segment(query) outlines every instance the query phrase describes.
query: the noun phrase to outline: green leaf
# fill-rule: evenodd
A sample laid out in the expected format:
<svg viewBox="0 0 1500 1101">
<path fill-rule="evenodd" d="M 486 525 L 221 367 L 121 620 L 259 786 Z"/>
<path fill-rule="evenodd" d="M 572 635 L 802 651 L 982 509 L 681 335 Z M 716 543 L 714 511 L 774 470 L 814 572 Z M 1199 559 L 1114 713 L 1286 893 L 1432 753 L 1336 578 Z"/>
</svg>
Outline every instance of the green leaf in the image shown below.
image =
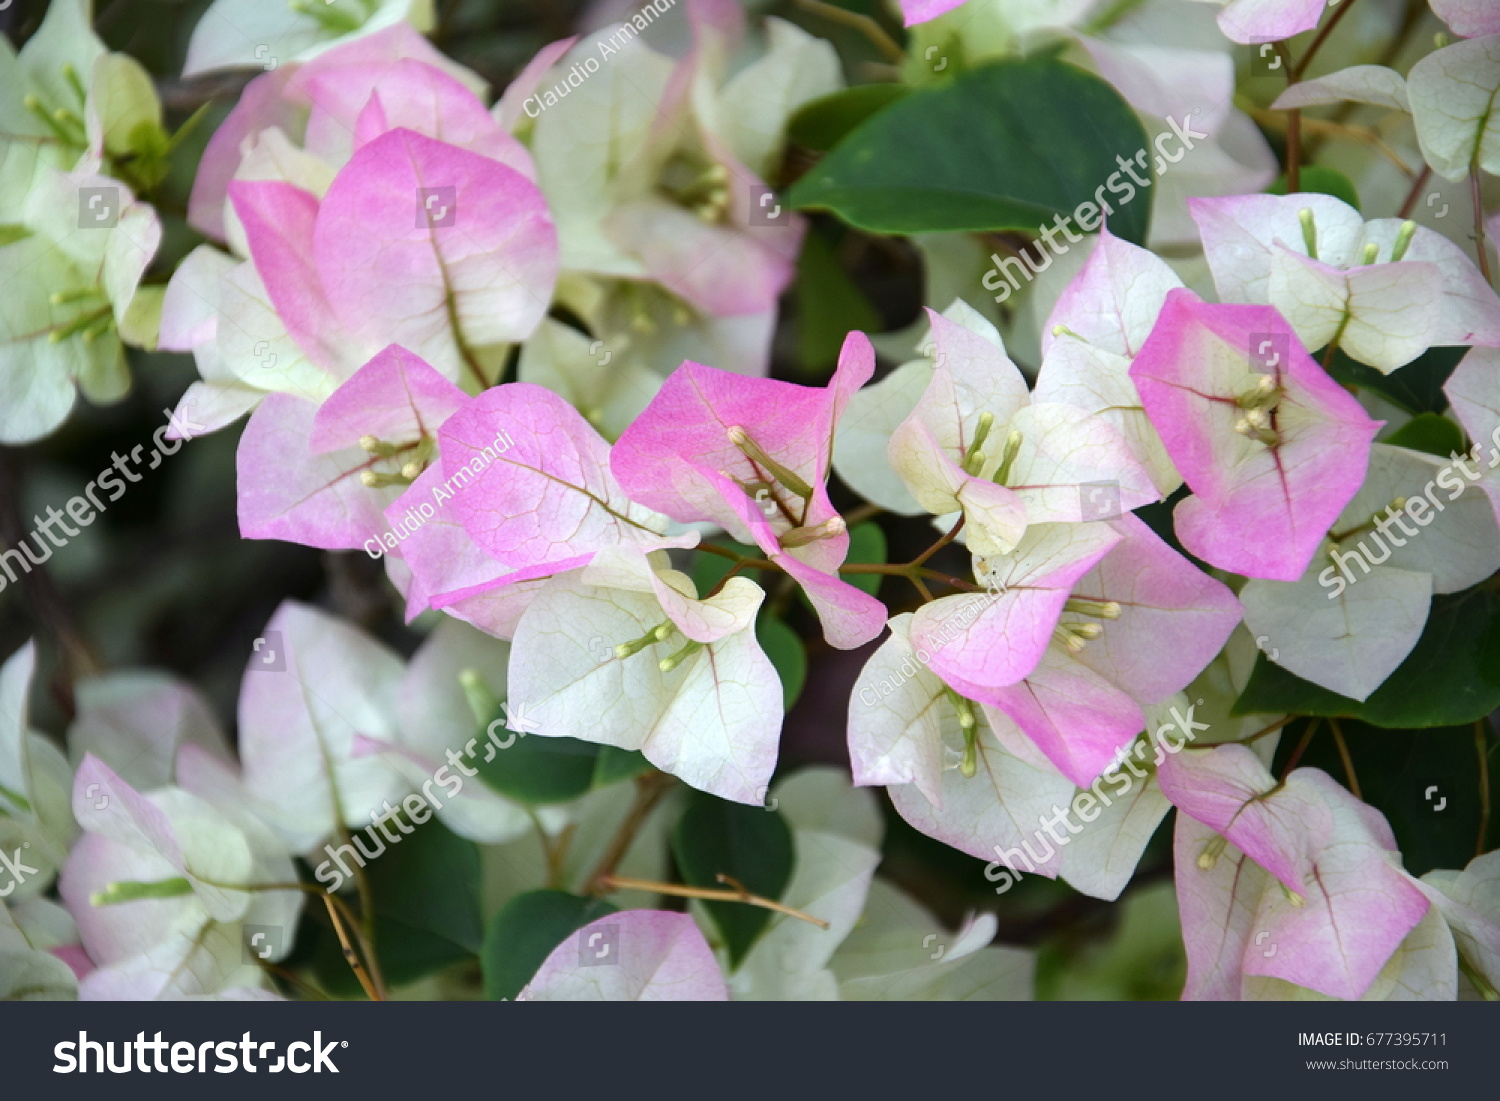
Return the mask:
<svg viewBox="0 0 1500 1101">
<path fill-rule="evenodd" d="M 1385 728 L 1425 728 L 1458 725 L 1482 719 L 1500 706 L 1500 598 L 1477 587 L 1460 594 L 1434 595 L 1427 625 L 1411 654 L 1363 704 L 1303 680 L 1260 654 L 1248 684 L 1233 708 L 1233 714 L 1278 713 L 1356 718 Z"/>
<path fill-rule="evenodd" d="M 813 151 L 823 152 L 829 150 L 855 127 L 876 113 L 907 94 L 906 86 L 896 83 L 880 83 L 854 86 L 813 100 L 803 105 L 788 122 L 788 135 L 790 140 Z"/>
<path fill-rule="evenodd" d="M 716 877 L 722 873 L 732 877 L 753 894 L 778 901 L 791 879 L 794 852 L 791 832 L 778 812 L 726 801 L 694 791 L 674 831 L 672 845 L 676 863 L 686 883 L 697 887 L 725 889 Z M 740 963 L 771 917 L 770 911 L 738 902 L 705 902 L 705 908 L 720 933 L 733 967 Z"/>
<path fill-rule="evenodd" d="M 864 521 L 849 528 L 849 548 L 844 564 L 885 564 L 887 560 L 887 543 L 883 529 L 872 521 Z M 850 574 L 841 578 L 871 596 L 876 596 L 883 579 L 883 574 Z"/>
<path fill-rule="evenodd" d="M 454 834 L 435 818 L 417 827 L 402 819 L 409 835 L 394 821 L 386 819 L 386 830 L 402 839 L 393 843 L 373 825 L 363 841 L 366 848 L 384 846 L 384 851 L 366 863 L 364 871 L 374 902 L 374 938 L 376 955 L 388 986 L 410 984 L 440 969 L 475 956 L 483 943 L 480 894 L 480 860 L 477 845 Z M 319 979 L 332 994 L 356 995 L 359 983 L 342 957 L 335 934 L 323 923 L 309 945 Z"/>
<path fill-rule="evenodd" d="M 768 613 L 762 612 L 758 617 L 756 625 L 757 640 L 774 667 L 782 684 L 785 709 L 790 710 L 802 691 L 807 675 L 807 660 L 802 640 L 791 628 Z"/>
<path fill-rule="evenodd" d="M 1348 176 L 1338 170 L 1318 165 L 1303 165 L 1299 173 L 1299 192 L 1328 194 L 1342 200 L 1357 210 L 1361 209 L 1356 186 Z M 1287 195 L 1287 177 L 1283 173 L 1267 190 L 1270 195 Z"/>
<path fill-rule="evenodd" d="M 491 751 L 489 745 L 485 745 L 485 753 L 476 757 L 473 765 L 484 783 L 506 797 L 528 805 L 542 805 L 566 802 L 585 794 L 593 785 L 601 746 L 569 737 L 546 737 L 526 735 L 506 730 L 499 740 L 510 744 L 495 749 L 491 761 L 483 760 Z"/>
<path fill-rule="evenodd" d="M 653 766 L 640 752 L 609 745 L 600 746 L 592 781 L 593 787 L 603 787 L 615 783 L 632 779 L 652 770 Z"/>
<path fill-rule="evenodd" d="M 493 1001 L 513 999 L 535 975 L 548 956 L 574 932 L 601 917 L 616 912 L 617 908 L 603 899 L 579 897 L 562 891 L 542 889 L 524 893 L 513 898 L 497 913 L 486 928 L 480 957 L 486 998 Z"/>
<path fill-rule="evenodd" d="M 1426 412 L 1419 414 L 1388 437 L 1383 442 L 1388 444 L 1425 452 L 1446 458 L 1452 453 L 1461 453 L 1466 450 L 1462 430 L 1452 421 L 1438 413 Z"/>
<path fill-rule="evenodd" d="M 853 330 L 878 331 L 883 327 L 882 318 L 836 260 L 833 248 L 821 233 L 815 229 L 807 234 L 799 260 L 796 286 L 798 357 L 804 373 L 813 374 L 833 369 L 847 335 Z"/>
<path fill-rule="evenodd" d="M 1388 376 L 1369 366 L 1355 362 L 1339 350 L 1335 351 L 1328 373 L 1338 382 L 1374 391 L 1411 414 L 1427 412 L 1441 413 L 1448 408 L 1448 400 L 1441 389 L 1468 349 L 1461 347 L 1435 347 Z"/>
<path fill-rule="evenodd" d="M 1105 81 L 1051 56 L 986 64 L 945 84 L 913 91 L 860 123 L 788 192 L 793 207 L 831 210 L 851 224 L 875 233 L 904 234 L 937 231 L 1018 231 L 1035 234 L 1059 215 L 1072 216 L 1081 204 L 1103 198 L 1113 209 L 1108 222 L 1113 233 L 1136 244 L 1146 238 L 1150 209 L 1150 175 L 1142 189 L 1121 170 L 1117 155 L 1131 162 L 1148 151 L 1147 135 L 1130 107 Z"/>
<path fill-rule="evenodd" d="M 1472 724 L 1413 730 L 1385 729 L 1354 720 L 1339 721 L 1365 802 L 1379 809 L 1389 821 L 1407 870 L 1418 877 L 1435 868 L 1462 868 L 1474 857 L 1484 805 L 1475 728 Z M 1325 724 L 1320 726 L 1300 761 L 1302 765 L 1319 768 L 1345 784 L 1348 776 L 1335 742 Z M 1284 732 L 1278 747 L 1277 774 L 1307 727 L 1300 723 Z M 1484 850 L 1495 847 L 1500 821 L 1491 820 Z M 1488 756 L 1495 756 L 1495 739 L 1486 735 L 1484 744 Z M 1491 789 L 1495 786 L 1493 767 L 1489 768 Z"/>
</svg>

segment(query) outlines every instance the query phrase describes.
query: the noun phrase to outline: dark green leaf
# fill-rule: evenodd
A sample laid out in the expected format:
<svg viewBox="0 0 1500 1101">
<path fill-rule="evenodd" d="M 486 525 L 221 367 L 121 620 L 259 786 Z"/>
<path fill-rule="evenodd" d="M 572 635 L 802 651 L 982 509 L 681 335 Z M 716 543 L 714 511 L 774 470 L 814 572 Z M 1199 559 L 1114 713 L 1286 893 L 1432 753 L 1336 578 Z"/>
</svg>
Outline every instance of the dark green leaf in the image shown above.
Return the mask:
<svg viewBox="0 0 1500 1101">
<path fill-rule="evenodd" d="M 1410 655 L 1363 704 L 1303 680 L 1260 654 L 1248 685 L 1234 707 L 1234 714 L 1279 713 L 1356 718 L 1386 728 L 1426 728 L 1475 722 L 1500 707 L 1500 597 L 1477 588 L 1458 594 L 1434 596 L 1426 628 Z"/>
<path fill-rule="evenodd" d="M 388 818 L 385 829 L 402 840 L 392 843 L 375 825 L 360 833 L 364 849 L 383 850 L 365 863 L 365 872 L 374 902 L 374 934 L 376 955 L 388 986 L 412 983 L 444 967 L 475 956 L 483 941 L 480 895 L 480 863 L 477 845 L 454 834 L 436 818 L 416 827 L 404 820 L 409 836 Z M 309 952 L 320 980 L 331 993 L 354 996 L 360 990 L 356 978 L 343 958 L 334 932 L 323 922 L 310 941 Z M 342 858 L 351 869 L 358 862 L 345 853 Z"/>
<path fill-rule="evenodd" d="M 858 125 L 788 192 L 788 201 L 796 207 L 831 210 L 851 224 L 876 233 L 905 234 L 934 231 L 1017 231 L 1036 234 L 1060 215 L 1072 216 L 1081 204 L 1104 200 L 1113 210 L 1108 219 L 1112 233 L 1138 244 L 1145 238 L 1149 220 L 1151 180 L 1147 136 L 1131 108 L 1105 81 L 1052 56 L 988 64 L 942 85 L 914 90 Z M 1139 165 L 1138 156 L 1148 163 L 1141 188 L 1121 170 L 1117 155 Z"/>
<path fill-rule="evenodd" d="M 801 639 L 789 626 L 763 611 L 758 617 L 756 627 L 757 640 L 774 667 L 782 683 L 785 709 L 790 710 L 803 688 L 807 673 L 807 659 Z"/>
<path fill-rule="evenodd" d="M 1464 437 L 1461 429 L 1452 421 L 1437 413 L 1425 412 L 1419 414 L 1383 441 L 1388 444 L 1425 452 L 1446 458 L 1451 454 L 1465 451 Z"/>
<path fill-rule="evenodd" d="M 679 870 L 687 884 L 723 890 L 718 874 L 730 875 L 753 894 L 779 901 L 791 878 L 794 853 L 791 833 L 779 813 L 760 807 L 733 803 L 694 791 L 674 831 L 671 843 Z M 708 902 L 704 904 L 721 935 L 733 965 L 738 965 L 770 919 L 770 911 L 737 902 Z"/>
<path fill-rule="evenodd" d="M 528 892 L 511 899 L 492 919 L 485 931 L 481 959 L 485 995 L 488 1000 L 512 1000 L 535 975 L 552 951 L 577 930 L 601 917 L 616 912 L 616 907 L 603 899 L 579 897 L 562 891 L 542 889 Z"/>
<path fill-rule="evenodd" d="M 566 802 L 587 792 L 593 785 L 600 745 L 568 737 L 545 737 L 523 734 L 496 727 L 496 745 L 485 744 L 483 753 L 476 753 L 474 764 L 482 781 L 502 795 L 528 805 L 540 805 Z M 493 750 L 492 760 L 484 760 Z"/>
<path fill-rule="evenodd" d="M 1449 406 L 1442 387 L 1468 349 L 1459 347 L 1437 347 L 1429 350 L 1412 362 L 1387 375 L 1349 358 L 1340 350 L 1335 352 L 1329 368 L 1330 375 L 1340 383 L 1374 391 L 1408 412 L 1414 414 L 1425 412 L 1441 413 Z"/>
<path fill-rule="evenodd" d="M 1330 194 L 1359 210 L 1360 202 L 1356 187 L 1347 175 L 1335 169 L 1314 165 L 1303 165 L 1299 173 L 1299 192 Z M 1287 178 L 1284 173 L 1267 189 L 1270 194 L 1283 195 L 1287 193 Z"/>
<path fill-rule="evenodd" d="M 653 766 L 639 751 L 627 750 L 615 746 L 605 745 L 600 747 L 593 778 L 593 787 L 601 787 L 623 781 L 632 779 L 651 770 Z"/>
<path fill-rule="evenodd" d="M 906 94 L 907 87 L 896 82 L 860 85 L 829 94 L 804 104 L 793 116 L 787 125 L 790 140 L 811 150 L 822 152 L 830 149 L 857 125 Z"/>
<path fill-rule="evenodd" d="M 878 331 L 883 325 L 880 316 L 838 263 L 833 248 L 817 230 L 807 233 L 799 260 L 796 288 L 798 347 L 798 357 L 805 374 L 819 373 L 834 368 L 847 335 L 853 330 Z"/>
</svg>

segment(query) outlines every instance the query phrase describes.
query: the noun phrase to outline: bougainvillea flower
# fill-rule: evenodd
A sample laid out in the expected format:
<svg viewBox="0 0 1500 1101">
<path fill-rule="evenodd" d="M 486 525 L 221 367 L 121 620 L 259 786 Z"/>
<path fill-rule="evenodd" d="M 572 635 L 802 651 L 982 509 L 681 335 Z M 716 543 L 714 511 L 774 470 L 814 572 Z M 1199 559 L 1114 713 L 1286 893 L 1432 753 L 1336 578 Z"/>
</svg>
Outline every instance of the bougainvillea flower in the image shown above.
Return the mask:
<svg viewBox="0 0 1500 1101">
<path fill-rule="evenodd" d="M 660 560 L 623 549 L 602 553 L 585 569 L 554 578 L 529 605 L 516 628 L 509 672 L 510 699 L 536 722 L 541 736 L 567 736 L 642 752 L 652 763 L 697 788 L 736 802 L 761 804 L 776 761 L 783 707 L 781 681 L 757 641 L 753 625 L 765 592 L 748 578 L 733 577 L 716 593 L 698 597 L 690 579 Z"/>
<path fill-rule="evenodd" d="M 1261 638 L 1271 659 L 1304 679 L 1354 699 L 1364 701 L 1403 662 L 1423 634 L 1433 594 L 1460 592 L 1491 576 L 1500 566 L 1500 532 L 1490 503 L 1479 489 L 1465 484 L 1454 467 L 1434 456 L 1376 443 L 1364 485 L 1341 514 L 1323 549 L 1297 583 L 1251 579 L 1240 592 L 1248 628 Z"/>
<path fill-rule="evenodd" d="M 229 67 L 275 68 L 322 55 L 341 44 L 357 45 L 360 39 L 397 24 L 411 33 L 430 30 L 435 22 L 432 0 L 377 0 L 369 4 L 333 4 L 320 8 L 265 5 L 248 0 L 215 0 L 200 17 L 189 42 L 184 76 Z"/>
<path fill-rule="evenodd" d="M 1473 38 L 1500 33 L 1500 12 L 1482 0 L 1430 0 L 1431 9 L 1457 35 L 1467 38 Z"/>
<path fill-rule="evenodd" d="M 1120 542 L 1070 589 L 1041 658 L 1020 683 L 975 692 L 971 698 L 1005 712 L 1065 776 L 1081 787 L 1089 785 L 1145 725 L 1144 708 L 1158 704 L 1190 683 L 1219 652 L 1243 614 L 1239 602 L 1226 586 L 1196 568 L 1132 515 L 1109 522 Z M 1004 580 L 991 571 L 990 582 Z"/>
<path fill-rule="evenodd" d="M 552 951 L 528 985 L 517 995 L 517 1001 L 728 1001 L 728 991 L 714 954 L 690 914 L 634 909 L 612 914 L 585 925 Z M 612 951 L 616 955 L 609 966 L 598 966 Z"/>
<path fill-rule="evenodd" d="M 626 545 L 647 549 L 694 545 L 696 535 L 667 535 L 668 519 L 627 495 L 611 470 L 610 447 L 576 409 L 550 390 L 524 382 L 488 389 L 447 420 L 440 430 L 440 469 L 446 481 L 432 493 L 457 521 L 486 555 L 515 570 L 586 556 L 606 547 Z M 397 504 L 419 507 L 415 486 Z"/>
<path fill-rule="evenodd" d="M 154 671 L 132 670 L 108 673 L 78 681 L 75 692 L 77 713 L 68 731 L 69 752 L 74 763 L 91 753 L 136 790 L 150 790 L 177 782 L 175 767 L 180 751 L 189 744 L 223 763 L 232 760 L 228 740 L 208 705 L 195 688 L 171 675 Z"/>
<path fill-rule="evenodd" d="M 225 204 L 229 182 L 238 176 L 247 153 L 264 133 L 274 128 L 286 139 L 331 169 L 341 168 L 353 151 L 355 128 L 375 92 L 400 63 L 408 60 L 435 71 L 423 99 L 438 95 L 465 117 L 472 117 L 472 106 L 458 104 L 442 78 L 458 83 L 481 110 L 477 94 L 485 90 L 483 79 L 444 56 L 409 25 L 401 23 L 337 46 L 302 64 L 290 59 L 251 81 L 206 146 L 189 201 L 189 223 L 213 239 L 226 240 Z M 524 150 L 517 143 L 503 160 L 529 176 L 534 174 Z M 415 126 L 430 137 L 453 140 Z"/>
<path fill-rule="evenodd" d="M 60 882 L 60 893 L 77 923 L 84 948 L 98 968 L 81 983 L 80 997 L 154 997 L 166 992 L 211 993 L 220 986 L 255 985 L 261 981 L 252 962 L 247 964 L 239 923 L 276 924 L 293 929 L 302 904 L 300 892 L 258 890 L 255 885 L 283 882 L 295 877 L 289 854 L 265 827 L 248 833 L 206 799 L 172 786 L 139 794 L 96 758 L 87 755 L 74 778 L 73 811 L 88 835 L 71 853 Z M 290 949 L 289 939 L 277 948 L 278 957 Z"/>
<path fill-rule="evenodd" d="M 1255 44 L 1281 41 L 1316 27 L 1327 6 L 1325 0 L 1207 0 L 1223 7 L 1217 16 L 1218 25 L 1227 38 L 1241 44 Z"/>
<path fill-rule="evenodd" d="M 1301 193 L 1286 196 L 1251 195 L 1193 200 L 1190 205 L 1222 301 L 1267 304 L 1281 311 L 1307 349 L 1315 350 L 1334 342 L 1350 356 L 1387 373 L 1407 363 L 1433 345 L 1500 345 L 1500 300 L 1462 249 L 1435 231 L 1393 218 L 1365 222 L 1357 211 L 1333 196 Z"/>
<path fill-rule="evenodd" d="M 99 174 L 97 162 L 86 158 L 70 174 L 39 166 L 36 186 L 29 187 L 21 237 L 9 234 L 0 250 L 0 263 L 17 277 L 9 279 L 0 306 L 0 344 L 6 365 L 0 375 L 0 444 L 28 443 L 49 434 L 67 418 L 79 390 L 94 403 L 114 402 L 124 396 L 130 384 L 122 342 L 153 347 L 162 295 L 139 284 L 161 241 L 161 227 L 155 212 L 115 179 Z"/>
<path fill-rule="evenodd" d="M 1121 541 L 1122 535 L 1105 523 L 1035 525 L 1028 528 L 1012 554 L 974 558 L 975 575 L 986 587 L 986 591 L 948 596 L 924 605 L 916 614 L 911 630 L 913 644 L 938 676 L 965 695 L 1018 683 L 1034 669 L 1047 648 L 1074 585 Z"/>
<path fill-rule="evenodd" d="M 885 618 L 882 605 L 835 575 L 848 551 L 848 535 L 826 492 L 835 427 L 850 396 L 874 371 L 874 351 L 863 333 L 849 334 L 833 378 L 825 389 L 741 376 L 689 362 L 673 373 L 641 416 L 621 436 L 610 457 L 611 468 L 631 497 L 683 523 L 712 520 L 742 542 L 754 542 L 797 580 L 817 608 L 831 644 L 849 649 L 878 635 Z"/>
<path fill-rule="evenodd" d="M 1500 351 L 1475 348 L 1468 352 L 1445 384 L 1444 391 L 1451 403 L 1454 413 L 1469 435 L 1474 448 L 1463 464 L 1455 463 L 1469 481 L 1476 483 L 1489 497 L 1498 517 L 1500 517 Z"/>
<path fill-rule="evenodd" d="M 1120 240 L 1103 227 L 1089 260 L 1057 300 L 1042 332 L 1043 359 L 1032 395 L 1034 402 L 1064 402 L 1105 418 L 1125 437 L 1137 461 L 1147 469 L 1158 492 L 1166 497 L 1182 482 L 1146 413 L 1129 373 L 1130 363 L 1150 335 L 1168 293 L 1183 284 L 1169 266 L 1150 251 Z"/>
<path fill-rule="evenodd" d="M 36 663 L 35 644 L 29 642 L 0 665 L 0 853 L 23 852 L 32 874 L 6 876 L 7 897 L 12 903 L 45 894 L 78 832 L 70 810 L 71 768 L 53 743 L 30 728 L 28 700 Z"/>
<path fill-rule="evenodd" d="M 383 512 L 401 492 L 401 486 L 436 456 L 438 427 L 467 400 L 462 392 L 427 363 L 394 344 L 372 358 L 319 406 L 288 394 L 272 394 L 257 408 L 241 437 L 237 458 L 240 531 L 245 538 L 277 538 L 325 549 L 352 549 L 363 545 L 385 528 Z M 300 457 L 289 470 L 287 456 Z"/>
<path fill-rule="evenodd" d="M 65 909 L 45 899 L 35 899 L 22 904 L 0 899 L 0 998 L 10 1001 L 29 1000 L 73 1000 L 77 995 L 77 979 L 93 967 L 77 941 L 76 925 Z"/>
<path fill-rule="evenodd" d="M 1462 871 L 1436 870 L 1423 875 L 1418 884 L 1447 922 L 1463 960 L 1494 989 L 1500 989 L 1500 854 L 1492 852 L 1474 858 Z"/>
<path fill-rule="evenodd" d="M 1156 324 L 1129 371 L 1146 410 L 1179 472 L 1194 493 L 1175 508 L 1175 529 L 1185 548 L 1210 564 L 1248 576 L 1291 581 L 1300 578 L 1331 526 L 1363 482 L 1371 442 L 1381 423 L 1371 420 L 1356 400 L 1313 361 L 1281 315 L 1272 307 L 1206 304 L 1185 288 L 1169 292 Z"/>
<path fill-rule="evenodd" d="M 1500 171 L 1500 142 L 1495 141 L 1493 105 L 1500 92 L 1500 35 L 1491 34 L 1444 46 L 1419 59 L 1407 73 L 1407 85 L 1416 135 L 1424 158 L 1436 174 L 1453 183 L 1480 169 L 1493 175 Z"/>
<path fill-rule="evenodd" d="M 1179 809 L 1176 843 L 1177 884 L 1190 969 L 1184 998 L 1240 998 L 1246 976 L 1270 976 L 1346 1000 L 1362 997 L 1404 939 L 1428 913 L 1429 901 L 1399 864 L 1395 841 L 1383 816 L 1355 798 L 1318 769 L 1297 769 L 1279 784 L 1250 748 L 1224 746 L 1179 754 L 1161 768 L 1162 789 Z"/>
<path fill-rule="evenodd" d="M 384 801 L 399 799 L 410 790 L 404 777 L 383 758 L 354 754 L 358 737 L 399 743 L 398 704 L 403 667 L 400 658 L 381 643 L 320 611 L 290 601 L 283 604 L 269 622 L 248 664 L 239 699 L 239 743 L 247 795 L 292 851 L 303 854 L 340 827 L 368 827 Z"/>
<path fill-rule="evenodd" d="M 779 205 L 763 180 L 776 166 L 786 121 L 801 103 L 839 88 L 838 62 L 830 48 L 794 26 L 773 19 L 766 53 L 731 77 L 727 71 L 743 34 L 744 16 L 738 5 L 712 0 L 694 0 L 686 6 L 693 44 L 679 60 L 657 53 L 626 28 L 610 26 L 583 40 L 561 57 L 522 109 L 533 119 L 531 141 L 541 184 L 555 206 L 566 270 L 655 282 L 691 309 L 718 316 L 761 314 L 770 309 L 791 278 L 805 224 Z M 589 76 L 580 83 L 565 78 L 588 65 Z"/>
</svg>

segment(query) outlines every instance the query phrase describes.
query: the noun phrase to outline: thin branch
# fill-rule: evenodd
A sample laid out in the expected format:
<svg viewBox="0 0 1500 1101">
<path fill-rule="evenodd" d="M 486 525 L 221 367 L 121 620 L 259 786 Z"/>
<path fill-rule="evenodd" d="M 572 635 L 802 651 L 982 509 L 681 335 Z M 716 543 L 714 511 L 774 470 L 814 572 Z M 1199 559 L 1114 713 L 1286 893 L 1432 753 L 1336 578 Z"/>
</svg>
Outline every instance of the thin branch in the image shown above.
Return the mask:
<svg viewBox="0 0 1500 1101">
<path fill-rule="evenodd" d="M 587 881 L 586 890 L 592 894 L 600 894 L 609 889 L 606 884 L 625 855 L 642 827 L 661 799 L 673 785 L 674 778 L 666 773 L 656 771 L 637 779 L 635 801 L 604 855 Z"/>
<path fill-rule="evenodd" d="M 899 66 L 905 59 L 904 51 L 872 17 L 847 10 L 819 0 L 796 0 L 797 5 L 807 12 L 820 15 L 829 20 L 849 27 L 864 35 L 886 59 Z"/>
<path fill-rule="evenodd" d="M 963 527 L 966 517 L 961 513 L 959 518 L 952 528 L 909 564 L 914 567 L 921 566 L 935 554 L 954 540 Z"/>
<path fill-rule="evenodd" d="M 323 897 L 331 920 L 342 947 L 342 954 L 371 1002 L 385 1000 L 371 982 L 350 942 L 342 921 L 334 905 L 330 894 L 324 893 Z"/>
<path fill-rule="evenodd" d="M 1397 217 L 1403 220 L 1409 218 L 1419 195 L 1430 179 L 1432 174 L 1432 166 L 1424 164 L 1423 168 L 1414 181 L 1411 188 L 1397 213 Z"/>
<path fill-rule="evenodd" d="M 1301 81 L 1313 59 L 1331 33 L 1344 16 L 1355 5 L 1355 0 L 1344 0 L 1335 13 L 1317 34 L 1299 64 L 1291 75 L 1293 82 Z"/>
<path fill-rule="evenodd" d="M 1303 737 L 1290 756 L 1282 772 L 1283 781 L 1296 766 L 1310 743 L 1321 719 L 1314 718 L 1310 723 Z"/>
<path fill-rule="evenodd" d="M 1476 247 L 1480 271 L 1487 284 L 1493 286 L 1493 279 L 1488 254 L 1478 165 L 1471 166 L 1470 181 L 1471 198 L 1474 216 Z"/>
<path fill-rule="evenodd" d="M 1332 734 L 1345 771 L 1351 793 L 1358 799 L 1362 799 L 1362 793 L 1349 750 L 1337 719 L 1330 718 L 1329 723 Z"/>
<path fill-rule="evenodd" d="M 711 901 L 724 901 L 739 902 L 769 910 L 807 922 L 825 930 L 829 928 L 828 922 L 750 892 L 730 876 L 721 874 L 716 877 L 719 882 L 731 884 L 734 889 L 722 890 L 695 887 L 610 875 L 602 877 L 597 881 L 607 890 L 631 889 L 651 892 L 663 895 Z"/>
</svg>

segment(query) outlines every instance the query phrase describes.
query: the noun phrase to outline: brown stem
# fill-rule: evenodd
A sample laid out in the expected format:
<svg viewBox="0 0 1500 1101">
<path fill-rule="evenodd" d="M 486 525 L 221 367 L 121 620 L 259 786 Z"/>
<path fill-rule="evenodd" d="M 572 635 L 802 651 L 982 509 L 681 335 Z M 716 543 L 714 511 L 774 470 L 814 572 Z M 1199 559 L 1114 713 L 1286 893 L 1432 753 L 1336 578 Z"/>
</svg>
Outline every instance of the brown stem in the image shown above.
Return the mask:
<svg viewBox="0 0 1500 1101">
<path fill-rule="evenodd" d="M 1315 717 L 1310 723 L 1303 737 L 1290 756 L 1282 772 L 1282 781 L 1295 768 L 1311 741 L 1320 720 Z"/>
<path fill-rule="evenodd" d="M 1344 0 L 1334 14 L 1315 37 L 1296 69 L 1289 74 L 1293 83 L 1301 80 L 1313 59 L 1331 33 L 1348 11 L 1354 6 L 1355 0 Z"/>
<path fill-rule="evenodd" d="M 905 60 L 905 54 L 901 48 L 872 17 L 851 11 L 820 0 L 796 0 L 797 5 L 806 11 L 813 13 L 856 30 L 865 36 L 886 59 L 898 65 Z"/>
<path fill-rule="evenodd" d="M 714 901 L 734 901 L 773 911 L 807 922 L 825 930 L 829 928 L 828 922 L 769 899 L 751 893 L 732 877 L 720 873 L 716 878 L 719 882 L 730 884 L 733 889 L 723 890 L 701 888 L 609 875 L 602 877 L 599 882 L 608 890 L 628 889 L 646 891 L 669 896 Z"/>
<path fill-rule="evenodd" d="M 324 893 L 323 898 L 328 910 L 329 915 L 341 945 L 343 955 L 370 1001 L 383 1001 L 381 994 L 372 983 L 351 944 L 343 925 L 343 921 L 334 905 L 331 894 Z"/>
<path fill-rule="evenodd" d="M 951 529 L 910 563 L 914 567 L 921 566 L 935 554 L 954 540 L 961 530 L 965 522 L 965 517 L 961 514 L 958 520 Z"/>
<path fill-rule="evenodd" d="M 1494 285 L 1488 255 L 1478 163 L 1471 167 L 1470 180 L 1471 199 L 1474 213 L 1476 246 L 1480 271 L 1487 284 Z"/>
<path fill-rule="evenodd" d="M 656 771 L 636 779 L 636 794 L 635 801 L 604 855 L 587 881 L 586 892 L 592 894 L 603 894 L 609 889 L 606 884 L 612 877 L 616 867 L 625 856 L 640 830 L 661 799 L 673 785 L 674 778 L 668 774 Z"/>
<path fill-rule="evenodd" d="M 1358 799 L 1362 799 L 1362 793 L 1349 750 L 1344 737 L 1341 727 L 1336 719 L 1330 718 L 1329 723 L 1332 734 L 1345 771 L 1351 793 Z"/>
<path fill-rule="evenodd" d="M 1408 219 L 1416 203 L 1417 198 L 1432 176 L 1432 167 L 1424 164 L 1423 168 L 1414 181 L 1412 186 L 1401 206 L 1397 214 L 1397 218 Z"/>
</svg>

